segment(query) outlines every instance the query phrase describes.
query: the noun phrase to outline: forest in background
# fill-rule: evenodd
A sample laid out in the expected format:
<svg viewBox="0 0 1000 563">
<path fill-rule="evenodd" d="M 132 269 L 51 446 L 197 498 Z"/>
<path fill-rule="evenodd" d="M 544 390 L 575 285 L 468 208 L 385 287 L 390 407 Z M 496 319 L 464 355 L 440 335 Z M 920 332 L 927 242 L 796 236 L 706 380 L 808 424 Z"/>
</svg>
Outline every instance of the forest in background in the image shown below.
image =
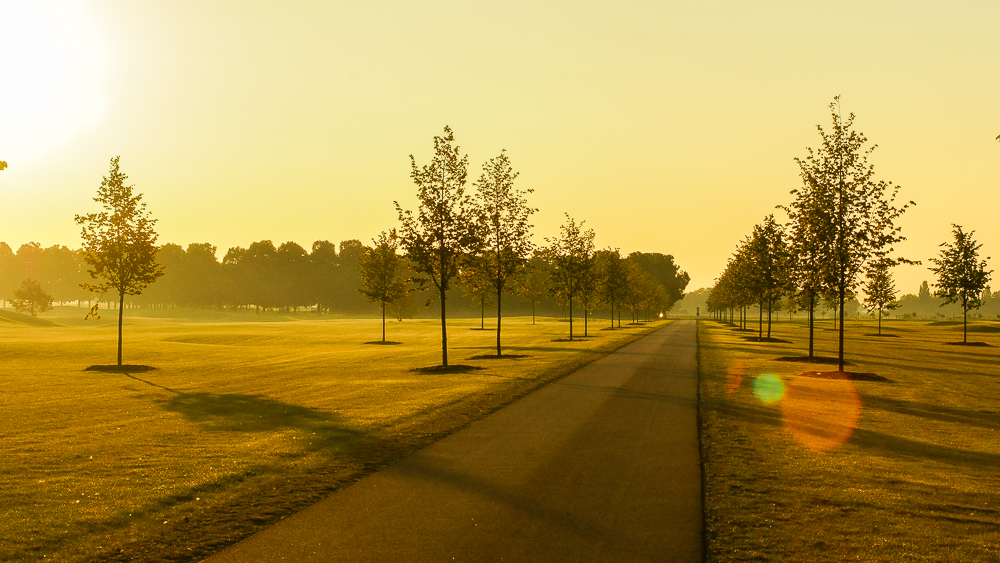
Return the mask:
<svg viewBox="0 0 1000 563">
<path fill-rule="evenodd" d="M 367 302 L 359 291 L 361 280 L 358 263 L 370 247 L 355 238 L 336 245 L 328 241 L 316 241 L 308 251 L 293 241 L 276 246 L 269 240 L 262 240 L 245 247 L 232 247 L 219 260 L 216 246 L 206 243 L 189 244 L 187 248 L 171 243 L 159 246 L 157 258 L 166 273 L 140 295 L 126 297 L 126 308 L 174 308 L 248 310 L 260 313 L 310 311 L 320 314 L 353 315 L 376 315 L 380 305 Z M 7 243 L 0 242 L 0 305 L 8 307 L 15 291 L 28 279 L 37 280 L 57 304 L 89 306 L 97 297 L 79 285 L 91 281 L 81 251 L 58 245 L 44 247 L 34 242 L 21 245 L 15 252 Z M 642 303 L 644 315 L 666 311 L 682 296 L 690 277 L 676 265 L 672 256 L 659 253 L 632 252 L 628 257 L 655 284 L 663 289 L 646 293 L 655 296 L 655 301 Z M 530 271 L 523 276 L 510 298 L 505 298 L 505 315 L 532 315 L 532 300 L 521 295 L 518 288 L 529 281 L 542 291 L 534 308 L 537 315 L 565 315 L 564 306 L 547 291 L 547 260 L 540 255 L 532 258 Z M 391 306 L 394 318 L 432 317 L 437 314 L 429 291 L 413 291 Z M 473 288 L 459 284 L 461 297 L 453 301 L 456 313 L 462 316 L 495 316 L 490 307 L 493 297 L 476 294 Z M 100 299 L 113 309 L 118 297 L 109 293 Z M 608 307 L 593 307 L 593 314 L 607 316 Z"/>
</svg>

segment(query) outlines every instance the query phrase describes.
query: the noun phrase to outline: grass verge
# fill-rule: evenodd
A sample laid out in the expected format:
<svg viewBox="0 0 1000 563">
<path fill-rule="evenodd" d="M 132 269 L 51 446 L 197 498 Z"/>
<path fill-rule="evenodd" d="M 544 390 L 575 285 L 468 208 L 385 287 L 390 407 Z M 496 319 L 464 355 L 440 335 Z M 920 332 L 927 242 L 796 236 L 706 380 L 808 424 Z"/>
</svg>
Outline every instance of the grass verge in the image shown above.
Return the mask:
<svg viewBox="0 0 1000 563">
<path fill-rule="evenodd" d="M 0 435 L 4 458 L 0 465 L 0 561 L 197 561 L 531 392 L 664 324 L 654 323 L 640 330 L 609 331 L 585 341 L 552 343 L 566 331 L 566 325 L 555 320 L 505 319 L 505 352 L 519 356 L 515 361 L 495 360 L 495 332 L 468 330 L 479 318 L 449 322 L 450 358 L 467 369 L 435 370 L 440 357 L 440 326 L 433 321 L 408 321 L 388 326 L 394 346 L 366 345 L 382 332 L 379 319 L 293 320 L 281 322 L 228 322 L 224 319 L 126 318 L 125 362 L 139 367 L 120 370 L 103 367 L 115 357 L 115 324 L 81 325 L 55 312 L 47 326 L 9 323 L 0 325 L 0 352 L 6 360 L 0 376 L 0 410 L 6 419 Z"/>
<path fill-rule="evenodd" d="M 816 367 L 786 360 L 804 355 L 809 331 L 803 323 L 777 323 L 773 336 L 787 343 L 747 342 L 738 332 L 720 322 L 699 322 L 702 436 L 705 478 L 706 553 L 708 561 L 1000 561 L 1000 354 L 995 347 L 951 347 L 957 327 L 923 322 L 893 322 L 882 328 L 899 338 L 870 337 L 874 323 L 847 323 L 847 360 L 860 377 L 809 377 Z M 837 345 L 835 331 L 817 331 L 816 355 L 834 356 Z M 993 332 L 985 322 L 981 333 Z"/>
</svg>

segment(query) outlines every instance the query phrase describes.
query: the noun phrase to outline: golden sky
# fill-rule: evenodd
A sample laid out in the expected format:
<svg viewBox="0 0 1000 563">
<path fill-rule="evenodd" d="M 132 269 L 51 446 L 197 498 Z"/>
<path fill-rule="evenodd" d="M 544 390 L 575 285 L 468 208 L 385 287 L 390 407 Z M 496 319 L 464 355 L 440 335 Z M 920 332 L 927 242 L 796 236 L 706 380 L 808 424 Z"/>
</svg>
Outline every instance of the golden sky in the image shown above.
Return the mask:
<svg viewBox="0 0 1000 563">
<path fill-rule="evenodd" d="M 470 180 L 478 177 L 481 163 L 506 148 L 525 188 L 533 188 L 538 240 L 555 234 L 565 211 L 596 229 L 598 246 L 671 253 L 692 276 L 691 289 L 712 284 L 737 241 L 799 185 L 794 158 L 819 143 L 815 125 L 829 123 L 827 104 L 839 93 L 845 110 L 857 113 L 856 126 L 880 146 L 872 158 L 880 177 L 903 185 L 902 196 L 919 204 L 904 219 L 904 255 L 926 261 L 949 235 L 952 221 L 976 230 L 987 254 L 1000 257 L 1000 142 L 1000 2 L 754 2 L 428 1 L 358 2 L 252 1 L 0 0 L 0 156 L 10 167 L 0 173 L 1 241 L 80 245 L 73 214 L 94 210 L 92 199 L 115 154 L 159 221 L 160 242 L 210 242 L 224 249 L 265 238 L 308 246 L 315 240 L 369 239 L 397 224 L 392 200 L 414 206 L 408 154 L 427 162 L 435 135 L 449 124 L 470 159 Z M 897 271 L 899 289 L 910 292 L 931 275 L 921 266 Z"/>
</svg>

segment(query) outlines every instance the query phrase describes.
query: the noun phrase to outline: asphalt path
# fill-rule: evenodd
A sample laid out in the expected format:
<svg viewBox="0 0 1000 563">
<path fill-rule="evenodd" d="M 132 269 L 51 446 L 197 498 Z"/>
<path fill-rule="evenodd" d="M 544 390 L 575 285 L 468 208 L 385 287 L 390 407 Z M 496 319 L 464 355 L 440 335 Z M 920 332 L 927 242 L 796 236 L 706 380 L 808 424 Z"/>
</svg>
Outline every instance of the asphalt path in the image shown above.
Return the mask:
<svg viewBox="0 0 1000 563">
<path fill-rule="evenodd" d="M 697 422 L 697 350 L 695 321 L 677 321 L 537 391 L 235 545 L 210 558 L 209 562 L 434 562 L 443 561 L 590 562 L 696 562 L 702 560 L 702 491 Z"/>
</svg>

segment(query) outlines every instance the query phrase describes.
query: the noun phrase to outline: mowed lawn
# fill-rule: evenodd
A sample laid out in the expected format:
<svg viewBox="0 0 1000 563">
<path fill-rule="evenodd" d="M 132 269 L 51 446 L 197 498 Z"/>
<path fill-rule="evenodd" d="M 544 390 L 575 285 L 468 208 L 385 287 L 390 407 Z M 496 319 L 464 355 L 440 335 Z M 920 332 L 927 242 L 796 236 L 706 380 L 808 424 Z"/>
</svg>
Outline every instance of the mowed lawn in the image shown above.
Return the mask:
<svg viewBox="0 0 1000 563">
<path fill-rule="evenodd" d="M 0 560 L 51 561 L 178 561 L 198 559 L 463 426 L 536 387 L 591 361 L 663 323 L 610 331 L 605 321 L 591 323 L 590 339 L 565 343 L 569 324 L 552 319 L 510 318 L 504 322 L 505 352 L 524 356 L 516 359 L 471 359 L 494 351 L 495 331 L 478 329 L 479 319 L 458 319 L 449 322 L 450 361 L 479 368 L 451 374 L 417 369 L 440 364 L 440 324 L 430 319 L 388 323 L 389 346 L 365 344 L 381 337 L 380 320 L 214 314 L 185 319 L 126 317 L 125 363 L 154 366 L 156 370 L 122 374 L 83 370 L 90 365 L 115 363 L 115 311 L 105 311 L 102 321 L 82 321 L 84 310 L 61 308 L 44 316 L 57 326 L 36 326 L 0 319 L 0 417 Z"/>
<path fill-rule="evenodd" d="M 776 321 L 773 336 L 788 342 L 763 343 L 743 339 L 758 334 L 703 320 L 699 327 L 704 456 L 706 484 L 706 536 L 709 561 L 1000 561 L 1000 347 L 1000 322 L 974 322 L 968 339 L 989 343 L 991 347 L 966 347 L 946 344 L 962 340 L 961 322 L 889 321 L 882 330 L 894 336 L 874 337 L 874 322 L 847 321 L 847 371 L 872 374 L 857 382 L 799 376 L 806 371 L 835 371 L 838 366 L 780 361 L 775 358 L 806 355 L 808 331 L 804 322 Z M 818 354 L 836 355 L 836 335 L 827 319 L 816 332 Z"/>
</svg>

